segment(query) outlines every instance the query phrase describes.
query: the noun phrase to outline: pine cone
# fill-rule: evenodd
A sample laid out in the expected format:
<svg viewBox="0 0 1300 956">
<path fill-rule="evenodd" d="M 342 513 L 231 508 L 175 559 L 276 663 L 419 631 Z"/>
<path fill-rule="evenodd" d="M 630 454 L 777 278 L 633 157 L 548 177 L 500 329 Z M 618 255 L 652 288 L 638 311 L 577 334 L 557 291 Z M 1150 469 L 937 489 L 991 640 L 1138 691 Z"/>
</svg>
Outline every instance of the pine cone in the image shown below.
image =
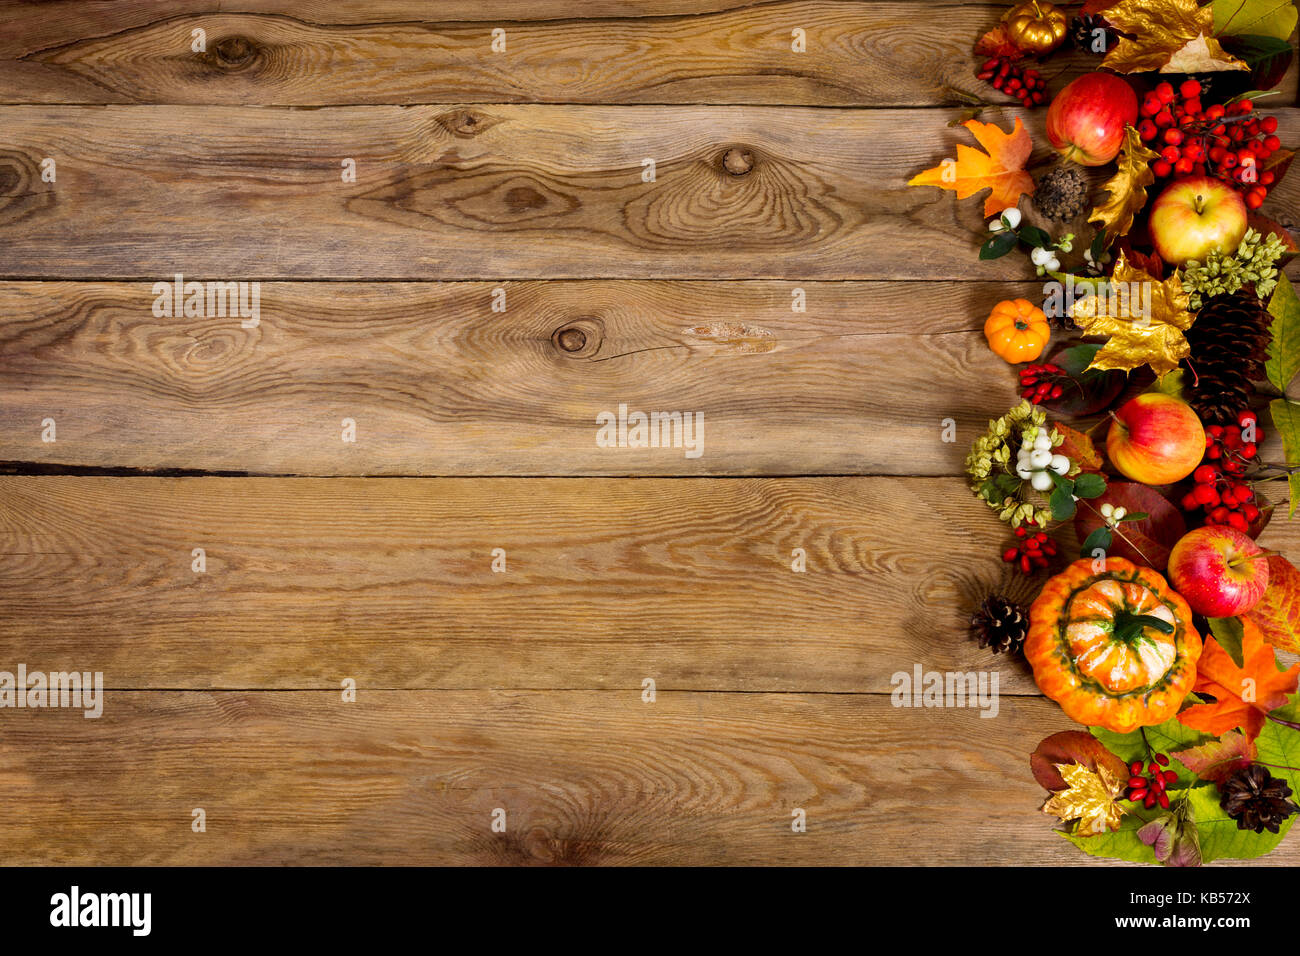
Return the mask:
<svg viewBox="0 0 1300 956">
<path fill-rule="evenodd" d="M 1185 334 L 1191 350 L 1189 361 L 1194 373 L 1194 385 L 1188 391 L 1187 399 L 1205 425 L 1235 423 L 1238 414 L 1247 408 L 1255 389 L 1253 383 L 1264 378 L 1271 317 L 1251 289 L 1243 289 L 1235 293 L 1210 299 L 1198 312 L 1195 323 Z"/>
<path fill-rule="evenodd" d="M 1033 204 L 1048 219 L 1067 221 L 1072 219 L 1085 209 L 1089 196 L 1088 186 L 1083 176 L 1075 166 L 1057 165 L 1040 177 L 1033 195 Z"/>
<path fill-rule="evenodd" d="M 1072 46 L 1083 52 L 1101 55 L 1111 50 L 1118 39 L 1118 34 L 1109 25 L 1101 15 L 1094 15 L 1077 16 L 1071 21 L 1069 35 Z M 1099 50 L 1094 49 L 1094 43 L 1097 38 L 1094 32 L 1098 29 L 1105 30 L 1104 48 Z"/>
<path fill-rule="evenodd" d="M 1029 620 L 1027 612 L 1019 605 L 999 595 L 991 595 L 984 600 L 972 616 L 971 623 L 972 632 L 981 647 L 990 647 L 994 653 L 1018 654 L 1021 649 L 1028 630 Z"/>
<path fill-rule="evenodd" d="M 1262 833 L 1265 829 L 1277 834 L 1281 824 L 1286 818 L 1300 810 L 1289 798 L 1293 792 L 1285 782 L 1270 775 L 1266 768 L 1257 764 L 1252 764 L 1243 768 L 1220 785 L 1221 807 L 1228 816 L 1236 820 L 1238 829 Z"/>
</svg>

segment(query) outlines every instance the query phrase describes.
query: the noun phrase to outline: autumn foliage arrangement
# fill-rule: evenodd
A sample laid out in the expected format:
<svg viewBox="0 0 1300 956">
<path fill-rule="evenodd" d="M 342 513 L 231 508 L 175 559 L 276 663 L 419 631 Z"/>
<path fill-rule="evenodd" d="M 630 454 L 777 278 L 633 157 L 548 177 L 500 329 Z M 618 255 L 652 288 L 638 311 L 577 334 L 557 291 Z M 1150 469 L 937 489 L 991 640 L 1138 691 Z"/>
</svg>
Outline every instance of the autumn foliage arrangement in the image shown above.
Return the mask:
<svg viewBox="0 0 1300 956">
<path fill-rule="evenodd" d="M 1061 731 L 1042 741 L 1029 758 L 1032 774 L 1048 793 L 1042 811 L 1060 820 L 1060 834 L 1090 855 L 1174 866 L 1260 856 L 1278 845 L 1300 812 L 1300 664 L 1284 666 L 1277 653 L 1300 654 L 1300 572 L 1288 557 L 1256 543 L 1272 519 L 1295 520 L 1300 491 L 1300 300 L 1283 270 L 1300 248 L 1287 229 L 1268 216 L 1268 203 L 1293 159 L 1278 120 L 1261 109 L 1292 63 L 1298 9 L 1288 0 L 1097 0 L 1066 5 L 1031 0 L 1013 6 L 973 44 L 972 73 L 992 101 L 962 93 L 972 107 L 962 124 L 976 142 L 910 181 L 982 199 L 987 229 L 974 244 L 984 261 L 1021 253 L 1044 284 L 1041 301 L 1026 298 L 1023 284 L 979 318 L 992 353 L 1012 365 L 1021 400 L 974 442 L 965 464 L 971 490 L 1010 528 L 998 550 L 1033 600 L 988 594 L 971 618 L 980 646 L 1024 658 L 1042 692 L 1085 729 Z M 1010 122 L 983 122 L 979 113 L 1001 105 L 1014 107 Z"/>
</svg>

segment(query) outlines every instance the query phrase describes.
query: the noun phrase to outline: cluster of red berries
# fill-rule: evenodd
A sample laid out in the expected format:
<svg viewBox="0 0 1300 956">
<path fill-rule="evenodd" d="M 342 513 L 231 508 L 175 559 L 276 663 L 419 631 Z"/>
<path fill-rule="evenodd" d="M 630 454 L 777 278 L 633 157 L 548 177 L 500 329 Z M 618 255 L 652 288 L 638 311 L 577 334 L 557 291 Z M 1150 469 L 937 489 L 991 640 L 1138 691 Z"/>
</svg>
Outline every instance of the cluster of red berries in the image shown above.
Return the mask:
<svg viewBox="0 0 1300 956">
<path fill-rule="evenodd" d="M 1035 405 L 1047 400 L 1059 399 L 1064 393 L 1064 383 L 1070 380 L 1061 367 L 1050 363 L 1041 364 L 1030 364 L 1020 370 L 1019 375 L 1022 397 L 1029 400 Z"/>
<path fill-rule="evenodd" d="M 1205 524 L 1229 526 L 1242 533 L 1247 533 L 1252 523 L 1259 518 L 1260 512 L 1253 492 L 1248 484 L 1233 480 L 1214 465 L 1202 464 L 1193 473 L 1195 487 L 1183 497 L 1182 504 L 1186 511 L 1205 508 Z"/>
<path fill-rule="evenodd" d="M 1048 559 L 1057 555 L 1059 546 L 1044 532 L 1040 531 L 1031 535 L 1024 526 L 1014 529 L 1018 540 L 1017 544 L 1003 551 L 1003 560 L 1009 563 L 1015 562 L 1021 572 L 1027 575 L 1032 573 L 1037 568 L 1046 568 L 1049 563 Z"/>
<path fill-rule="evenodd" d="M 995 57 L 985 61 L 976 74 L 978 79 L 988 82 L 996 89 L 1020 100 L 1023 106 L 1030 108 L 1044 103 L 1046 99 L 1046 83 L 1037 69 L 1025 69 L 1008 59 Z"/>
<path fill-rule="evenodd" d="M 1157 178 L 1165 178 L 1172 174 L 1212 176 L 1233 185 L 1241 192 L 1248 207 L 1255 210 L 1262 204 L 1275 178 L 1273 171 L 1261 170 L 1260 165 L 1282 146 L 1276 134 L 1277 118 L 1255 116 L 1253 102 L 1247 98 L 1226 106 L 1218 104 L 1203 107 L 1200 99 L 1201 84 L 1189 78 L 1177 90 L 1168 82 L 1159 83 L 1143 100 L 1138 131 L 1143 141 L 1151 144 L 1160 155 L 1150 165 Z"/>
<path fill-rule="evenodd" d="M 1219 462 L 1223 472 L 1237 477 L 1244 474 L 1250 461 L 1256 458 L 1263 434 L 1254 411 L 1244 410 L 1238 414 L 1236 425 L 1223 426 L 1215 424 L 1206 427 L 1206 460 Z"/>
<path fill-rule="evenodd" d="M 1206 524 L 1229 526 L 1245 534 L 1261 514 L 1253 489 L 1241 477 L 1258 454 L 1257 443 L 1262 440 L 1255 412 L 1245 410 L 1238 415 L 1236 425 L 1211 425 L 1206 428 L 1206 452 L 1202 463 L 1193 473 L 1194 487 L 1183 498 L 1181 503 L 1185 511 L 1204 509 Z"/>
<path fill-rule="evenodd" d="M 1134 802 L 1141 802 L 1147 810 L 1158 804 L 1164 809 L 1169 809 L 1170 801 L 1166 791 L 1168 785 L 1177 781 L 1177 772 L 1165 769 L 1169 764 L 1169 756 L 1157 752 L 1147 767 L 1148 776 L 1142 776 L 1143 766 L 1142 761 L 1133 761 L 1129 767 L 1131 775 L 1128 779 L 1127 799 Z"/>
</svg>

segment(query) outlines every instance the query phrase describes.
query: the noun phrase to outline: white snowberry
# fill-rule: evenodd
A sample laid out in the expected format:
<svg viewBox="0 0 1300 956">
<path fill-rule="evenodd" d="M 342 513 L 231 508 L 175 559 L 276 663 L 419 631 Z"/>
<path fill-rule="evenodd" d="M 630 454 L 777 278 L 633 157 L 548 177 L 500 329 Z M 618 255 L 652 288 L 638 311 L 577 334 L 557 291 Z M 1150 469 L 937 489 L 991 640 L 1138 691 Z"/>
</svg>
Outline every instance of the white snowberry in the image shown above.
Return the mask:
<svg viewBox="0 0 1300 956">
<path fill-rule="evenodd" d="M 1057 454 L 1052 456 L 1050 463 L 1048 467 L 1054 472 L 1061 475 L 1065 475 L 1069 470 L 1071 466 L 1070 460 L 1065 456 Z"/>
<path fill-rule="evenodd" d="M 1030 257 L 1033 264 L 1037 266 L 1046 266 L 1052 258 L 1052 253 L 1047 249 L 1040 247 L 1036 247 L 1031 252 Z"/>
<path fill-rule="evenodd" d="M 1031 486 L 1036 490 L 1041 492 L 1046 491 L 1052 488 L 1054 483 L 1050 473 L 1043 471 L 1033 472 L 1031 480 Z"/>
<path fill-rule="evenodd" d="M 1053 457 L 1050 452 L 1038 450 L 1035 450 L 1030 457 L 1030 463 L 1031 467 L 1037 470 L 1047 468 L 1051 463 Z"/>
</svg>

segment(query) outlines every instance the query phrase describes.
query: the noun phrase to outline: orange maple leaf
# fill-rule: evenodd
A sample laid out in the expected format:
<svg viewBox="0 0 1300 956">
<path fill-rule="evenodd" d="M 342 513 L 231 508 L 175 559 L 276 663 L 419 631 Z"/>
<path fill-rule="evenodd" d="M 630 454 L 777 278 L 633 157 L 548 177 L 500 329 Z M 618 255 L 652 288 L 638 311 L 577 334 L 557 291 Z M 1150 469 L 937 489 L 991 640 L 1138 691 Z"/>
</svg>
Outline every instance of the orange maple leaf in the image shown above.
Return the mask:
<svg viewBox="0 0 1300 956">
<path fill-rule="evenodd" d="M 1285 671 L 1278 671 L 1274 649 L 1265 643 L 1261 629 L 1248 618 L 1240 618 L 1243 627 L 1242 650 L 1243 667 L 1239 667 L 1214 638 L 1206 638 L 1193 691 L 1213 695 L 1215 702 L 1194 705 L 1176 715 L 1184 725 L 1217 736 L 1239 727 L 1251 741 L 1258 736 L 1269 712 L 1286 704 L 1289 695 L 1295 691 L 1300 680 L 1300 664 L 1293 665 Z"/>
<path fill-rule="evenodd" d="M 1031 138 L 1017 116 L 1011 133 L 1005 133 L 994 123 L 985 123 L 972 119 L 964 123 L 987 153 L 963 144 L 956 145 L 957 159 L 944 162 L 915 176 L 908 185 L 929 185 L 956 192 L 960 200 L 988 188 L 992 190 L 985 201 L 985 218 L 996 215 L 1005 209 L 1016 206 L 1022 194 L 1033 194 L 1034 178 L 1023 168 L 1032 150 Z"/>
</svg>

